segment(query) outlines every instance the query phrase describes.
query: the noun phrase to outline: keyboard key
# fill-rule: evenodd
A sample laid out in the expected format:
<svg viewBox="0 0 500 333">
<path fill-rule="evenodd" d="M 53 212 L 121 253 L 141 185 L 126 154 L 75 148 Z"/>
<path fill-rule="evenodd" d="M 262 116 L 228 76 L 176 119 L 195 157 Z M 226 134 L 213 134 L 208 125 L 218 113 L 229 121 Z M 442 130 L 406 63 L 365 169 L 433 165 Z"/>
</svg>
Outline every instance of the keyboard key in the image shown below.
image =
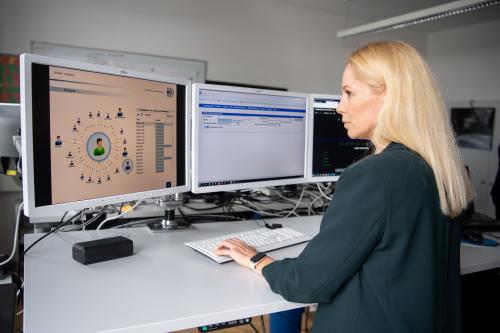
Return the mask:
<svg viewBox="0 0 500 333">
<path fill-rule="evenodd" d="M 260 228 L 242 232 L 223 235 L 217 237 L 190 242 L 184 244 L 206 255 L 217 262 L 222 263 L 234 260 L 227 256 L 216 256 L 213 252 L 218 245 L 224 240 L 233 238 L 237 238 L 243 241 L 253 247 L 260 252 L 265 252 L 305 242 L 309 241 L 311 237 L 289 228 L 269 229 L 265 228 Z"/>
</svg>

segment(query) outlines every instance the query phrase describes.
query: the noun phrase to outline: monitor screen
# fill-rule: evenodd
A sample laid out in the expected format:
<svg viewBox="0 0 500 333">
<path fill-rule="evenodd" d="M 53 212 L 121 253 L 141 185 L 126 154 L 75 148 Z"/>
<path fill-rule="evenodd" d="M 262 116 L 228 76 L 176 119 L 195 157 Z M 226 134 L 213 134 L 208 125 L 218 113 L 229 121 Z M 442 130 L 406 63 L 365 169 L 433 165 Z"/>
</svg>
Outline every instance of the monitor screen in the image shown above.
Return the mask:
<svg viewBox="0 0 500 333">
<path fill-rule="evenodd" d="M 325 181 L 336 181 L 345 168 L 354 162 L 362 158 L 368 154 L 369 146 L 368 140 L 364 140 L 350 139 L 347 134 L 347 130 L 343 127 L 342 117 L 337 111 L 337 107 L 340 101 L 340 96 L 332 95 L 311 95 L 311 106 L 309 139 L 308 180 L 312 182 Z"/>
<path fill-rule="evenodd" d="M 26 138 L 26 156 L 24 163 L 28 169 L 25 177 L 29 199 L 28 212 L 34 215 L 53 214 L 55 210 L 63 211 L 117 202 L 189 191 L 187 168 L 187 157 L 189 152 L 186 146 L 189 141 L 186 117 L 190 86 L 189 82 L 147 74 L 143 74 L 97 66 L 27 55 L 25 59 L 24 78 L 24 131 Z"/>
<path fill-rule="evenodd" d="M 308 96 L 303 94 L 246 88 L 195 84 L 193 90 L 193 192 L 198 193 L 261 187 L 305 182 L 306 118 L 308 100 Z"/>
</svg>

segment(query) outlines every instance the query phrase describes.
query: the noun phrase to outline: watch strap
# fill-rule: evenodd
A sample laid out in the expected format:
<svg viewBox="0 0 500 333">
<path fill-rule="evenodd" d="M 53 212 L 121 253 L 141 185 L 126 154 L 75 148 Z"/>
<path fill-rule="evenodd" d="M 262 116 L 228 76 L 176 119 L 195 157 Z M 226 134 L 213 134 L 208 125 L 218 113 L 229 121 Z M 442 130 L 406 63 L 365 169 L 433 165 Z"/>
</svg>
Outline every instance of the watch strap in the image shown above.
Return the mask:
<svg viewBox="0 0 500 333">
<path fill-rule="evenodd" d="M 252 265 L 252 270 L 254 270 L 255 272 L 256 267 L 263 259 L 267 257 L 267 254 L 262 252 L 258 252 L 257 254 L 250 258 L 250 261 Z"/>
</svg>

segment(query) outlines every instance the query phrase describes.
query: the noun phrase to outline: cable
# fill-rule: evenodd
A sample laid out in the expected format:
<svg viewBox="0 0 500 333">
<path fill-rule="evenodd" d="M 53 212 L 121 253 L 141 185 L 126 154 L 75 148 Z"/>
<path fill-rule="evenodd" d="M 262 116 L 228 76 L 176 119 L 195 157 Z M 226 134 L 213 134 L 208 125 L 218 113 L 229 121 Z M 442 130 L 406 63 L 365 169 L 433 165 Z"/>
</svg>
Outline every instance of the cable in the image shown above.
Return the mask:
<svg viewBox="0 0 500 333">
<path fill-rule="evenodd" d="M 266 333 L 266 330 L 264 320 L 264 316 L 262 315 L 260 316 L 262 328 L 263 333 Z"/>
<path fill-rule="evenodd" d="M 278 213 L 272 213 L 261 210 L 260 209 L 260 208 L 251 202 L 248 201 L 242 198 L 239 200 L 241 201 L 241 205 L 253 212 L 262 215 L 272 216 L 277 217 L 283 217 L 283 214 L 286 214 L 286 212 Z M 249 204 L 255 208 L 252 208 L 245 204 Z"/>
<path fill-rule="evenodd" d="M 212 210 L 220 208 L 224 206 L 225 205 L 220 205 L 207 208 L 196 208 L 189 205 L 184 204 L 183 206 L 189 209 L 196 211 L 201 211 Z"/>
<path fill-rule="evenodd" d="M 69 219 L 67 221 L 63 222 L 64 217 L 66 216 L 67 212 L 64 214 L 58 226 L 57 226 L 49 232 L 44 235 L 38 239 L 33 243 L 23 252 L 23 256 L 25 256 L 28 251 L 36 244 L 51 234 L 57 231 L 62 227 L 76 218 L 82 214 L 83 210 L 82 210 L 78 212 Z"/>
<path fill-rule="evenodd" d="M 323 192 L 319 183 L 317 183 L 317 187 L 322 196 L 326 198 L 326 199 L 330 201 L 331 199 L 332 201 L 331 197 L 329 197 Z"/>
<path fill-rule="evenodd" d="M 227 221 L 225 222 L 236 221 L 240 221 L 243 219 L 242 218 L 234 216 L 229 216 L 218 214 L 197 214 L 190 217 L 193 218 L 199 218 L 197 219 L 206 218 L 214 218 L 216 222 L 217 221 L 220 219 Z"/>
<path fill-rule="evenodd" d="M 11 254 L 6 260 L 0 263 L 0 267 L 6 264 L 11 261 L 11 260 L 14 256 L 16 250 L 17 244 L 18 234 L 20 222 L 20 217 L 21 211 L 24 207 L 24 203 L 22 201 L 19 205 L 16 218 L 16 223 L 14 235 L 13 245 L 12 249 Z"/>
<path fill-rule="evenodd" d="M 136 220 L 137 221 L 132 221 L 122 224 L 111 227 L 110 229 L 114 229 L 125 228 L 133 227 L 136 225 L 144 224 L 152 222 L 158 221 L 158 217 L 152 217 L 152 218 Z"/>
<path fill-rule="evenodd" d="M 289 217 L 292 213 L 295 213 L 295 211 L 301 202 L 302 199 L 304 194 L 305 188 L 305 186 L 302 190 L 301 194 L 295 206 L 285 217 L 285 218 Z"/>
<path fill-rule="evenodd" d="M 253 324 L 253 323 L 250 322 L 249 324 L 254 331 L 254 332 L 259 333 L 259 332 Z"/>
<path fill-rule="evenodd" d="M 16 279 L 16 285 L 19 285 L 19 287 L 16 292 L 16 303 L 18 298 L 24 286 L 24 281 L 23 279 L 17 272 L 13 271 L 8 271 L 8 273 L 12 275 Z"/>
<path fill-rule="evenodd" d="M 85 230 L 85 226 L 86 227 L 94 222 L 101 217 L 107 208 L 108 206 L 106 205 L 101 208 L 101 209 L 96 215 L 89 220 L 84 223 L 81 224 L 83 225 L 78 225 L 74 226 L 74 225 L 67 226 L 61 229 L 60 231 L 68 232 L 71 231 L 75 231 L 80 229 Z M 83 213 L 84 209 L 82 212 L 82 216 L 83 214 Z M 67 229 L 65 228 L 70 227 Z"/>
<path fill-rule="evenodd" d="M 317 198 L 322 196 L 317 194 L 316 193 L 309 190 L 307 190 L 306 189 L 305 194 L 307 194 L 313 197 L 313 198 Z"/>
<path fill-rule="evenodd" d="M 178 210 L 183 219 L 189 224 L 192 224 L 192 220 L 185 214 L 181 208 L 182 207 L 178 207 Z"/>
<path fill-rule="evenodd" d="M 254 199 L 249 197 L 248 199 L 241 198 L 240 200 L 245 200 L 252 203 L 256 208 L 259 208 L 259 205 L 262 209 L 266 209 L 268 206 L 266 205 L 278 202 L 285 204 L 294 206 L 297 202 L 295 201 L 290 202 L 285 200 L 271 200 L 268 202 L 263 202 L 259 200 Z"/>
<path fill-rule="evenodd" d="M 56 231 L 71 231 L 76 230 L 76 229 L 81 227 L 80 225 L 76 226 L 74 225 L 75 219 L 71 224 L 71 225 L 60 226 L 60 224 L 63 222 L 61 222 L 55 227 L 61 227 Z M 82 221 L 83 216 L 86 209 L 82 209 L 81 212 L 80 216 L 78 219 L 78 221 Z M 64 220 L 64 219 L 68 212 L 65 212 L 62 218 L 61 217 L 61 221 Z M 71 230 L 66 230 L 69 228 L 71 228 Z"/>
<path fill-rule="evenodd" d="M 82 209 L 82 213 L 79 219 L 79 221 L 82 225 L 82 230 L 85 230 L 85 224 L 83 222 L 83 218 L 85 214 L 85 210 L 87 209 Z"/>
<path fill-rule="evenodd" d="M 261 218 L 264 223 L 264 225 L 261 225 L 258 221 L 258 219 L 252 219 L 253 222 L 258 226 L 262 228 L 264 228 L 266 223 L 262 217 L 261 215 Z"/>
<path fill-rule="evenodd" d="M 119 218 L 128 213 L 133 211 L 138 206 L 143 202 L 143 198 L 142 200 L 140 200 L 133 206 L 128 210 L 120 214 L 110 218 L 108 218 L 101 222 L 97 228 L 96 229 L 96 230 L 100 230 L 104 224 L 112 220 L 118 219 Z"/>
<path fill-rule="evenodd" d="M 124 203 L 122 202 L 118 211 L 119 215 L 122 211 Z M 124 224 L 123 219 L 121 216 L 120 221 L 122 221 L 122 225 Z M 116 211 L 116 207 L 112 206 L 114 208 L 115 208 Z"/>
<path fill-rule="evenodd" d="M 314 208 L 314 204 L 317 200 L 322 199 L 323 201 L 323 197 L 321 196 L 319 196 L 315 198 L 310 204 L 308 210 L 308 216 L 311 216 L 311 210 L 316 214 L 314 211 L 313 206 Z"/>
<path fill-rule="evenodd" d="M 500 236 L 498 236 L 491 232 L 487 232 L 486 235 L 488 235 L 498 240 L 500 240 Z"/>
<path fill-rule="evenodd" d="M 297 201 L 286 197 L 280 193 L 278 191 L 278 196 L 295 205 L 297 204 Z M 304 192 L 305 188 L 305 186 L 303 189 Z M 300 199 L 299 200 L 300 202 Z"/>
</svg>

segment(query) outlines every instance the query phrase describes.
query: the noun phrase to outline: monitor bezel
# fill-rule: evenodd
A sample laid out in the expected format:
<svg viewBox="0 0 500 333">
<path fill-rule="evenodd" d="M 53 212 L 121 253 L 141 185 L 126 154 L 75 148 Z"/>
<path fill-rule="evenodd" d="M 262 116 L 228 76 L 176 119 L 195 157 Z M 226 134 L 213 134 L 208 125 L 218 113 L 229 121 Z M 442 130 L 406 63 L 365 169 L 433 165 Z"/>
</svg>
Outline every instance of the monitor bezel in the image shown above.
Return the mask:
<svg viewBox="0 0 500 333">
<path fill-rule="evenodd" d="M 68 211 L 76 211 L 82 209 L 145 199 L 180 193 L 189 192 L 191 188 L 190 166 L 191 128 L 190 124 L 191 108 L 191 81 L 183 79 L 148 73 L 139 72 L 126 69 L 97 65 L 57 58 L 26 54 L 20 55 L 21 105 L 22 154 L 24 214 L 30 217 L 42 217 L 59 216 Z M 116 195 L 92 199 L 36 207 L 35 203 L 34 164 L 34 139 L 32 129 L 32 82 L 31 71 L 33 63 L 94 72 L 98 73 L 178 84 L 185 86 L 185 168 L 184 172 L 185 185 L 167 188 Z"/>
<path fill-rule="evenodd" d="M 319 94 L 309 94 L 309 110 L 310 108 L 308 123 L 309 128 L 308 131 L 308 140 L 307 138 L 308 146 L 307 169 L 307 178 L 308 182 L 312 183 L 321 182 L 337 182 L 341 175 L 329 176 L 313 176 L 313 155 L 314 133 L 314 101 L 319 98 L 326 99 L 338 100 L 340 103 L 341 95 Z"/>
<path fill-rule="evenodd" d="M 192 193 L 207 193 L 223 191 L 229 191 L 251 189 L 261 188 L 271 186 L 276 186 L 307 183 L 307 168 L 306 164 L 307 152 L 307 140 L 309 103 L 309 95 L 304 93 L 289 92 L 261 89 L 241 87 L 217 85 L 194 83 L 192 90 L 192 156 Z M 303 177 L 261 181 L 209 186 L 198 186 L 199 172 L 199 134 L 198 132 L 199 120 L 198 116 L 199 110 L 197 106 L 199 101 L 199 93 L 200 89 L 207 89 L 247 93 L 267 94 L 272 95 L 298 97 L 306 98 L 306 106 L 304 142 L 304 158 Z"/>
</svg>

